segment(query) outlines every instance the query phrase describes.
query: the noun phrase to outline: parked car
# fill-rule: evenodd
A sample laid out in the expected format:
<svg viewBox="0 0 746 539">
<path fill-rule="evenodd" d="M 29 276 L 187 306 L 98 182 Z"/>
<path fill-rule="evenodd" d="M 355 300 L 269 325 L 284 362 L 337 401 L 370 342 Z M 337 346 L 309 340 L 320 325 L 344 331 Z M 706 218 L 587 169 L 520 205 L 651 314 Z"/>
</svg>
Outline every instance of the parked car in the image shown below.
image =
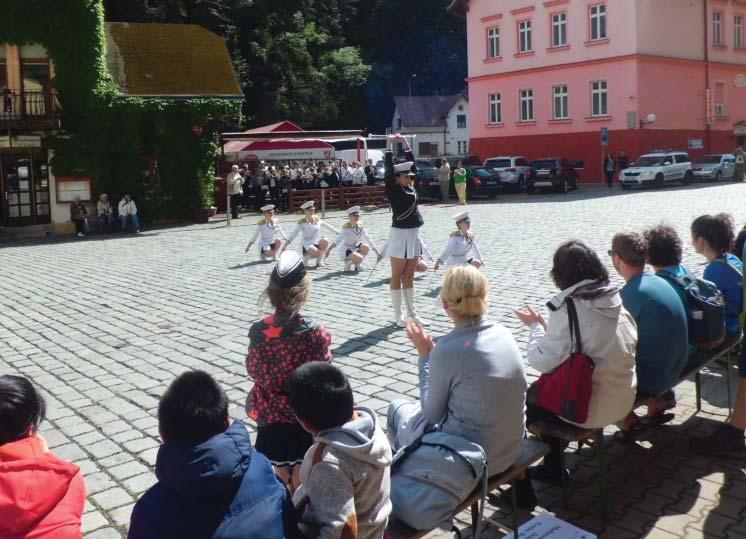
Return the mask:
<svg viewBox="0 0 746 539">
<path fill-rule="evenodd" d="M 629 190 L 632 186 L 650 184 L 660 189 L 667 183 L 680 182 L 684 185 L 689 185 L 694 177 L 691 160 L 686 152 L 666 151 L 658 151 L 642 155 L 631 167 L 620 171 L 620 182 L 622 189 Z"/>
<path fill-rule="evenodd" d="M 418 171 L 415 177 L 415 187 L 420 197 L 424 197 L 440 199 L 440 190 L 438 178 L 438 172 L 436 168 L 432 166 L 424 167 L 420 168 L 418 164 Z"/>
<path fill-rule="evenodd" d="M 514 192 L 521 192 L 526 188 L 527 180 L 530 176 L 531 172 L 531 167 L 529 161 L 523 157 L 519 156 L 503 156 L 499 157 L 492 157 L 484 161 L 483 167 L 491 168 L 498 172 L 503 189 L 509 189 Z"/>
<path fill-rule="evenodd" d="M 493 169 L 480 166 L 475 167 L 464 167 L 467 174 L 467 186 L 466 195 L 467 199 L 477 196 L 485 196 L 493 200 L 502 189 L 500 174 Z M 452 173 L 449 188 L 449 194 L 456 197 L 455 186 Z"/>
<path fill-rule="evenodd" d="M 536 160 L 531 163 L 531 173 L 527 181 L 526 191 L 530 194 L 535 193 L 537 189 L 551 188 L 560 193 L 566 193 L 571 189 L 578 189 L 578 174 L 576 169 L 578 164 L 563 157 L 554 157 L 552 158 L 545 158 Z"/>
<path fill-rule="evenodd" d="M 713 180 L 717 182 L 727 179 L 731 180 L 735 179 L 735 155 L 731 154 L 714 154 L 710 155 L 706 155 L 699 161 L 693 165 L 692 173 L 695 179 L 704 180 Z"/>
<path fill-rule="evenodd" d="M 385 173 L 384 160 L 378 160 L 375 165 L 375 174 L 374 178 L 377 185 L 382 185 L 385 181 Z"/>
</svg>

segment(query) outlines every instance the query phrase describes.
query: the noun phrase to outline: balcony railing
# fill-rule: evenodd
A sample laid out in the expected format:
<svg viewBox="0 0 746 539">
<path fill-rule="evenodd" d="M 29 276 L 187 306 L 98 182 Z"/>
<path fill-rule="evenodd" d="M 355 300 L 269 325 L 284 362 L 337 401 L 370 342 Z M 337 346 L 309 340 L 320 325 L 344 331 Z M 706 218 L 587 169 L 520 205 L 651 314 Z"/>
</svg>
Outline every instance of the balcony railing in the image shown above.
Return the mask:
<svg viewBox="0 0 746 539">
<path fill-rule="evenodd" d="M 61 111 L 55 90 L 37 91 L 13 90 L 6 88 L 0 92 L 2 103 L 0 110 L 0 122 L 36 122 L 53 121 L 58 119 Z"/>
</svg>

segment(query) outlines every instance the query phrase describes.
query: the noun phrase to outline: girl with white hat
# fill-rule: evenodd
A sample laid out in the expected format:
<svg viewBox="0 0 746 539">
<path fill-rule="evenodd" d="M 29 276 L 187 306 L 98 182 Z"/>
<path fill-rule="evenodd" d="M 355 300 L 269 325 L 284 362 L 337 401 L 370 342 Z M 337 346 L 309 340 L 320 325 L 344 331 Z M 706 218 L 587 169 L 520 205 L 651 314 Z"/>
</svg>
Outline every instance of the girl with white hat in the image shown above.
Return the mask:
<svg viewBox="0 0 746 539">
<path fill-rule="evenodd" d="M 418 317 L 414 304 L 414 275 L 419 260 L 423 254 L 419 228 L 425 223 L 418 208 L 418 195 L 412 184 L 417 169 L 414 163 L 414 157 L 408 140 L 403 136 L 398 134 L 388 136 L 384 165 L 385 169 L 385 185 L 386 193 L 392 212 L 392 225 L 388 236 L 387 247 L 391 263 L 391 273 L 390 290 L 396 325 L 402 328 L 406 326 L 406 320 L 408 316 L 421 326 L 425 322 Z M 395 140 L 399 140 L 406 144 L 406 162 L 394 165 L 393 146 Z M 407 314 L 402 315 L 402 300 Z"/>
<path fill-rule="evenodd" d="M 445 265 L 447 268 L 460 265 L 470 264 L 477 268 L 481 268 L 483 265 L 481 254 L 478 246 L 470 229 L 471 225 L 469 212 L 463 212 L 453 216 L 458 229 L 451 234 L 444 250 L 442 254 L 436 262 L 433 269 L 437 271 L 441 265 Z"/>
<path fill-rule="evenodd" d="M 349 221 L 344 225 L 342 230 L 336 239 L 328 248 L 326 252 L 326 257 L 328 257 L 332 249 L 338 246 L 340 247 L 339 251 L 340 259 L 345 262 L 345 271 L 349 271 L 354 265 L 355 271 L 359 271 L 361 265 L 371 247 L 375 251 L 377 256 L 382 256 L 360 221 L 360 206 L 353 206 L 347 210 Z"/>
<path fill-rule="evenodd" d="M 287 240 L 287 238 L 278 222 L 274 216 L 275 205 L 270 204 L 262 207 L 261 210 L 264 214 L 264 218 L 258 221 L 256 230 L 245 249 L 246 253 L 259 238 L 260 258 L 266 261 L 276 260 L 276 256 L 280 252 L 282 244 L 281 238 Z"/>
<path fill-rule="evenodd" d="M 317 258 L 317 267 L 324 265 L 324 256 L 329 244 L 328 240 L 321 236 L 321 228 L 325 227 L 336 235 L 338 235 L 339 231 L 315 215 L 314 200 L 309 200 L 300 207 L 305 211 L 305 216 L 299 220 L 296 226 L 289 236 L 286 243 L 281 250 L 284 251 L 293 241 L 298 235 L 302 233 L 302 248 L 304 263 L 310 258 Z"/>
</svg>

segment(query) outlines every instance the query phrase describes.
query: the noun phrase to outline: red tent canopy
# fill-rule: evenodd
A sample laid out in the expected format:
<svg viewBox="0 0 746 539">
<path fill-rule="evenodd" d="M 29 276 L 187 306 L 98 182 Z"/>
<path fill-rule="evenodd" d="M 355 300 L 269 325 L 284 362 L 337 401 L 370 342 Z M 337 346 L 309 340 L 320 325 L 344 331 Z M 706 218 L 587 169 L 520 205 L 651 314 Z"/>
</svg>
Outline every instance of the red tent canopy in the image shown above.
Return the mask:
<svg viewBox="0 0 746 539">
<path fill-rule="evenodd" d="M 250 160 L 284 160 L 307 159 L 334 159 L 334 148 L 331 144 L 317 140 L 307 141 L 257 141 L 253 142 L 237 141 L 230 141 L 224 144 L 223 151 L 229 159 Z M 245 134 L 275 132 L 303 132 L 302 128 L 289 121 L 284 121 L 244 131 Z"/>
</svg>

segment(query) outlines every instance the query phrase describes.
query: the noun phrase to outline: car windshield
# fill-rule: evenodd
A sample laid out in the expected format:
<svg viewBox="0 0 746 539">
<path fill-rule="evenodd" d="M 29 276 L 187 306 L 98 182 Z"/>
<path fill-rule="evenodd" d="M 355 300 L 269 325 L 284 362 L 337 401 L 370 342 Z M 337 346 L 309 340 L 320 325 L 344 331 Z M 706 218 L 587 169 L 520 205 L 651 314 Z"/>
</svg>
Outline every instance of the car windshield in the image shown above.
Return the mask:
<svg viewBox="0 0 746 539">
<path fill-rule="evenodd" d="M 721 161 L 721 155 L 707 155 L 703 157 L 703 159 L 699 162 L 706 164 L 719 164 Z"/>
<path fill-rule="evenodd" d="M 424 169 L 421 169 L 420 174 L 421 176 L 426 177 L 437 177 L 437 170 L 433 168 L 428 168 Z"/>
<path fill-rule="evenodd" d="M 475 168 L 471 169 L 472 174 L 473 174 L 481 178 L 491 178 L 493 174 L 488 170 L 484 168 Z"/>
<path fill-rule="evenodd" d="M 634 164 L 634 166 L 639 167 L 646 167 L 659 166 L 663 164 L 666 159 L 671 162 L 674 160 L 670 157 L 660 156 L 641 156 Z"/>
<path fill-rule="evenodd" d="M 485 167 L 502 168 L 507 168 L 511 167 L 511 159 L 490 159 L 485 162 Z"/>
<path fill-rule="evenodd" d="M 531 166 L 535 169 L 552 169 L 557 168 L 557 162 L 554 160 L 539 160 L 533 162 Z"/>
<path fill-rule="evenodd" d="M 376 164 L 376 168 L 383 168 L 384 166 L 384 162 L 383 160 L 379 160 Z"/>
</svg>

